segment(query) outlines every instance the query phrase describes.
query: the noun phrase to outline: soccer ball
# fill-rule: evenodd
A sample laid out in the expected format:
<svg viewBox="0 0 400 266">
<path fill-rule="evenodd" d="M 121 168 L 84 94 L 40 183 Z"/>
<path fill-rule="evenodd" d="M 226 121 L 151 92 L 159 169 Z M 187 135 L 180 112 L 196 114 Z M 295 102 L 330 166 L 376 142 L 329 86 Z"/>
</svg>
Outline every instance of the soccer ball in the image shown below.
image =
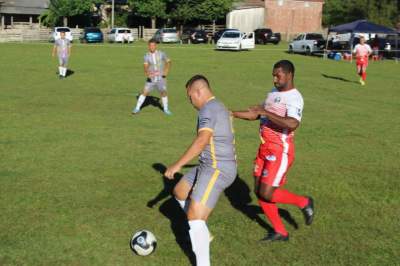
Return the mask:
<svg viewBox="0 0 400 266">
<path fill-rule="evenodd" d="M 155 251 L 157 245 L 157 241 L 154 235 L 154 234 L 147 230 L 141 230 L 134 233 L 130 242 L 131 249 L 138 255 L 142 256 L 146 256 L 149 255 Z"/>
</svg>

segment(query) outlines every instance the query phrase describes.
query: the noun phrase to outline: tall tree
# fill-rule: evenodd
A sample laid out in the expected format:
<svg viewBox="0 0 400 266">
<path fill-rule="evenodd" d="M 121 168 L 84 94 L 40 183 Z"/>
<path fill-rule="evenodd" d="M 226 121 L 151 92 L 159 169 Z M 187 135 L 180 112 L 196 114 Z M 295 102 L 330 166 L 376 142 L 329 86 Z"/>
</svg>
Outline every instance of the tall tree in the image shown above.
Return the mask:
<svg viewBox="0 0 400 266">
<path fill-rule="evenodd" d="M 50 26 L 55 26 L 59 22 L 62 17 L 64 26 L 67 26 L 67 19 L 68 17 L 80 15 L 90 13 L 93 9 L 94 5 L 103 2 L 100 0 L 50 0 L 49 5 L 49 9 L 42 16 L 44 23 Z"/>
<path fill-rule="evenodd" d="M 165 18 L 167 17 L 166 12 L 166 1 L 168 0 L 129 0 L 129 4 L 131 8 L 136 15 L 144 17 L 151 18 L 152 26 L 152 28 L 155 28 L 157 18 Z"/>
</svg>

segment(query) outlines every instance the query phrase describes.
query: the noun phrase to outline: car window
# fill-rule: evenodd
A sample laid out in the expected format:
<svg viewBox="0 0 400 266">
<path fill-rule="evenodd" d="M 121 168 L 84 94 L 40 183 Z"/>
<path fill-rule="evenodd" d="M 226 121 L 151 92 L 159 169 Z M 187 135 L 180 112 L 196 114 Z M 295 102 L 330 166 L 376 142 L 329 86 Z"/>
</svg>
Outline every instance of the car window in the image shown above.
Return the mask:
<svg viewBox="0 0 400 266">
<path fill-rule="evenodd" d="M 307 34 L 306 39 L 307 40 L 322 40 L 323 38 L 322 34 Z"/>
<path fill-rule="evenodd" d="M 88 28 L 84 30 L 87 32 L 94 32 L 99 33 L 102 31 L 100 29 L 96 28 Z"/>
<path fill-rule="evenodd" d="M 113 28 L 110 32 L 110 34 L 115 34 L 116 30 L 114 29 Z"/>
<path fill-rule="evenodd" d="M 57 28 L 57 32 L 70 32 L 70 29 L 68 28 Z"/>
<path fill-rule="evenodd" d="M 177 33 L 176 29 L 163 29 L 163 32 L 166 33 Z"/>
<path fill-rule="evenodd" d="M 222 37 L 227 38 L 239 38 L 240 36 L 240 32 L 225 32 L 222 36 Z"/>
</svg>

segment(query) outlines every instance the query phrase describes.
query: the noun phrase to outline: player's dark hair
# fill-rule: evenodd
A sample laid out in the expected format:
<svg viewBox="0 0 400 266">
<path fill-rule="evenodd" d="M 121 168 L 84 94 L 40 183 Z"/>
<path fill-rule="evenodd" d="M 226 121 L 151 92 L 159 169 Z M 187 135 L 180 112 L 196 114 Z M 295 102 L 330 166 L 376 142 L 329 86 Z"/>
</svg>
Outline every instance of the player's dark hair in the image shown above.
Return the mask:
<svg viewBox="0 0 400 266">
<path fill-rule="evenodd" d="M 293 77 L 294 77 L 295 72 L 295 68 L 292 62 L 288 60 L 281 60 L 274 64 L 273 69 L 282 68 L 283 72 L 288 73 L 292 73 Z"/>
<path fill-rule="evenodd" d="M 148 44 L 153 43 L 157 43 L 157 41 L 153 38 L 151 38 L 148 42 Z"/>
<path fill-rule="evenodd" d="M 199 81 L 197 80 L 202 80 L 206 83 L 208 88 L 210 88 L 209 82 L 207 78 L 205 76 L 198 74 L 196 75 L 195 75 L 187 81 L 187 82 L 185 87 L 188 88 L 192 86 L 194 82 Z"/>
</svg>

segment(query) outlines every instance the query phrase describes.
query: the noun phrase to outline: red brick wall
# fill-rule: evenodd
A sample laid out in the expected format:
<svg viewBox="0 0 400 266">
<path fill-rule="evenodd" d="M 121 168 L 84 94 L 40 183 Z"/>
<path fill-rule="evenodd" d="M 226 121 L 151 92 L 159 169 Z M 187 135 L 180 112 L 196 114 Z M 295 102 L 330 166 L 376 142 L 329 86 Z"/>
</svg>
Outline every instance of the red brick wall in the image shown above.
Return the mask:
<svg viewBox="0 0 400 266">
<path fill-rule="evenodd" d="M 265 14 L 265 23 L 266 27 L 270 28 L 275 32 L 280 32 L 285 35 L 292 35 L 303 32 L 317 32 L 322 30 L 322 13 L 323 1 L 315 0 L 304 1 L 290 0 L 265 0 L 266 13 Z M 282 6 L 278 4 L 282 2 Z"/>
</svg>

